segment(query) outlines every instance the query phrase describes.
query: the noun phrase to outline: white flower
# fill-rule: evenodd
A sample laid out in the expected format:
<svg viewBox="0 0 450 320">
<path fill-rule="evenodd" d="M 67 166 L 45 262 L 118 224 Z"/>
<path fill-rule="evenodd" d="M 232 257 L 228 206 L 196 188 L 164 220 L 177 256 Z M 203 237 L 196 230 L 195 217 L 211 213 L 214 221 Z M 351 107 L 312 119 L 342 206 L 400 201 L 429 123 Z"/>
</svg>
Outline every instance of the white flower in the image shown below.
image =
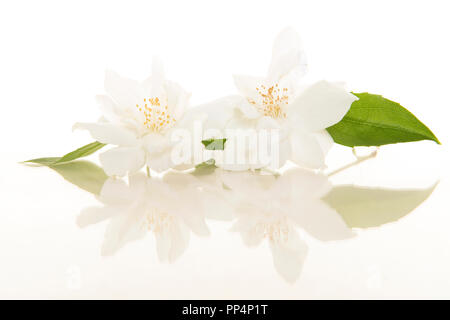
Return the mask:
<svg viewBox="0 0 450 320">
<path fill-rule="evenodd" d="M 339 214 L 321 200 L 331 189 L 331 184 L 325 175 L 302 169 L 297 168 L 289 170 L 280 176 L 262 175 L 251 172 L 224 172 L 223 181 L 231 190 L 230 199 L 233 203 L 237 220 L 233 226 L 232 230 L 240 233 L 245 244 L 249 246 L 255 246 L 259 244 L 265 239 L 269 242 L 275 268 L 284 279 L 293 283 L 300 275 L 307 252 L 308 247 L 298 234 L 296 227 L 300 227 L 311 236 L 322 241 L 338 240 L 350 238 L 353 234 Z"/>
<path fill-rule="evenodd" d="M 165 80 L 162 63 L 154 58 L 151 77 L 142 82 L 136 81 L 122 77 L 112 71 L 108 71 L 105 76 L 105 89 L 108 95 L 103 95 L 96 97 L 104 117 L 97 123 L 78 123 L 73 127 L 88 129 L 93 138 L 101 142 L 117 146 L 100 155 L 100 161 L 107 174 L 122 176 L 128 173 L 135 173 L 146 164 L 151 168 L 157 171 L 162 171 L 175 166 L 171 159 L 171 151 L 174 144 L 171 140 L 171 133 L 177 128 L 184 128 L 188 125 L 189 121 L 185 114 L 186 109 L 190 95 L 176 83 Z"/>
<path fill-rule="evenodd" d="M 297 33 L 292 28 L 287 28 L 278 35 L 273 45 L 272 58 L 267 75 L 262 77 L 235 75 L 234 82 L 241 95 L 241 99 L 230 97 L 215 102 L 204 108 L 214 123 L 218 123 L 218 118 L 225 129 L 279 129 L 279 166 L 283 165 L 287 159 L 300 165 L 311 168 L 323 168 L 325 164 L 325 156 L 334 141 L 325 129 L 335 124 L 341 120 L 357 97 L 346 91 L 342 86 L 325 81 L 320 81 L 308 86 L 297 86 L 298 79 L 306 72 L 306 62 Z M 264 166 L 264 163 L 249 163 L 243 165 L 233 166 L 223 166 L 231 170 L 254 169 Z M 231 112 L 233 108 L 237 108 L 236 112 Z"/>
<path fill-rule="evenodd" d="M 90 207 L 83 210 L 78 218 L 78 224 L 82 227 L 105 220 L 109 220 L 101 253 L 106 256 L 112 255 L 129 242 L 140 239 L 150 232 L 155 235 L 157 254 L 161 261 L 173 262 L 185 251 L 188 245 L 191 231 L 200 236 L 206 236 L 210 234 L 206 225 L 203 212 L 200 205 L 201 201 L 200 191 L 194 186 L 198 183 L 194 177 L 188 174 L 172 172 L 168 172 L 162 178 L 158 177 L 147 178 L 142 172 L 130 176 L 128 186 L 122 179 L 110 178 L 105 182 L 98 199 L 103 203 L 103 207 Z"/>
</svg>

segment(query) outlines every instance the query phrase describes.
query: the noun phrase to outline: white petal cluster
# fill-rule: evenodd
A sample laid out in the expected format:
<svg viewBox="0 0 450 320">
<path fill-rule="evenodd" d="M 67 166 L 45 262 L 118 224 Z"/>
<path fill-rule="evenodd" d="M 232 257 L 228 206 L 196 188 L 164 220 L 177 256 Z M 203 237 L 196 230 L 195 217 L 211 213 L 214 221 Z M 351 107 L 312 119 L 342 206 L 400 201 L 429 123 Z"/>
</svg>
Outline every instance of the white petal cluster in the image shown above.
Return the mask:
<svg viewBox="0 0 450 320">
<path fill-rule="evenodd" d="M 100 160 L 105 171 L 108 175 L 122 176 L 126 174 L 133 174 L 146 165 L 159 172 L 178 166 L 172 161 L 171 154 L 174 143 L 171 138 L 174 130 L 178 128 L 187 128 L 192 121 L 188 119 L 186 112 L 190 95 L 179 84 L 165 79 L 162 63 L 158 59 L 154 59 L 152 75 L 144 81 L 140 82 L 125 78 L 111 71 L 106 72 L 105 79 L 105 88 L 107 95 L 98 96 L 97 100 L 102 112 L 102 118 L 96 123 L 75 123 L 74 128 L 87 129 L 95 140 L 104 143 L 114 145 L 115 147 L 101 154 Z"/>
<path fill-rule="evenodd" d="M 221 99 L 203 107 L 206 112 L 214 123 L 208 126 L 213 126 L 217 121 L 217 117 L 221 119 L 220 123 L 224 129 L 239 128 L 261 130 L 268 130 L 275 129 L 279 130 L 279 156 L 278 167 L 282 166 L 289 160 L 303 167 L 318 169 L 325 167 L 325 157 L 333 143 L 332 138 L 325 129 L 339 122 L 349 110 L 352 103 L 358 98 L 344 89 L 343 85 L 325 81 L 321 81 L 308 85 L 299 85 L 298 81 L 306 72 L 306 59 L 297 33 L 292 28 L 287 28 L 279 33 L 273 44 L 272 59 L 266 77 L 260 77 L 241 75 L 234 75 L 234 81 L 240 95 Z M 267 165 L 262 162 L 253 162 L 249 159 L 247 163 L 236 166 L 224 164 L 224 169 L 235 170 L 257 169 Z M 234 138 L 226 136 L 229 140 Z"/>
<path fill-rule="evenodd" d="M 179 84 L 165 79 L 162 63 L 155 59 L 153 63 L 152 75 L 144 81 L 140 82 L 124 78 L 113 72 L 106 72 L 105 89 L 107 94 L 97 97 L 103 116 L 97 123 L 78 123 L 73 127 L 87 129 L 95 140 L 114 146 L 100 155 L 100 160 L 107 174 L 113 176 L 122 176 L 135 173 L 146 165 L 151 169 L 160 172 L 173 168 L 181 168 L 179 161 L 175 161 L 173 156 L 176 143 L 174 137 L 175 130 L 184 129 L 191 133 L 197 120 L 203 125 L 202 130 L 215 129 L 212 138 L 227 138 L 225 150 L 211 155 L 218 165 L 228 170 L 240 170 L 257 169 L 269 166 L 280 168 L 289 160 L 302 167 L 320 169 L 325 167 L 325 156 L 334 142 L 325 129 L 341 120 L 357 97 L 346 91 L 342 85 L 325 81 L 321 81 L 308 85 L 299 85 L 299 79 L 306 73 L 306 60 L 299 37 L 293 29 L 288 28 L 280 32 L 273 43 L 272 58 L 266 76 L 262 77 L 235 75 L 234 79 L 239 95 L 228 96 L 198 107 L 188 108 L 190 95 Z M 230 136 L 227 131 L 239 132 L 247 129 L 270 132 L 275 130 L 277 134 L 260 143 L 277 156 L 277 164 L 258 158 L 254 159 L 250 156 L 256 147 L 248 146 L 243 147 L 244 158 L 230 163 L 222 161 L 234 150 L 236 135 Z M 195 156 L 195 146 L 202 148 L 201 141 L 206 134 L 203 130 L 203 135 L 196 139 L 194 133 L 184 149 L 190 152 L 188 156 L 189 162 L 185 159 L 183 168 L 195 165 L 207 159 Z"/>
</svg>

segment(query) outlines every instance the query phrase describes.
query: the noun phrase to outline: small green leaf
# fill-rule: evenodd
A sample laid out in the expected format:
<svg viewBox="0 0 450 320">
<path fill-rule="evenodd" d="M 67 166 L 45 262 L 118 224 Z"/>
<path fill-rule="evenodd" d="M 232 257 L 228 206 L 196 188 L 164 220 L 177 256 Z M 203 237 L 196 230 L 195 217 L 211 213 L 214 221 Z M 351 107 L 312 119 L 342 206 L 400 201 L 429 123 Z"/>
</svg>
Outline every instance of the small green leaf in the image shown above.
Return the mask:
<svg viewBox="0 0 450 320">
<path fill-rule="evenodd" d="M 100 167 L 95 164 L 91 162 L 82 160 L 68 162 L 60 163 L 55 165 L 51 165 L 48 167 L 54 170 L 61 175 L 64 179 L 73 184 L 79 187 L 84 190 L 99 196 L 101 190 L 104 183 L 108 177 L 104 171 Z"/>
<path fill-rule="evenodd" d="M 94 142 L 89 144 L 75 150 L 61 157 L 53 157 L 39 158 L 26 161 L 24 163 L 30 163 L 48 166 L 68 162 L 90 155 L 94 153 L 106 145 L 102 143 L 98 142 Z"/>
<path fill-rule="evenodd" d="M 75 150 L 75 151 L 69 153 L 60 158 L 56 163 L 59 163 L 72 161 L 82 157 L 85 157 L 94 153 L 105 146 L 106 144 L 101 143 L 96 141 L 96 142 L 91 143 Z"/>
<path fill-rule="evenodd" d="M 434 190 L 437 184 L 437 183 L 426 189 L 413 189 L 407 190 L 403 189 L 386 189 L 362 187 L 351 185 L 336 186 L 322 199 L 338 212 L 342 217 L 348 226 L 352 228 L 364 228 L 375 227 L 398 220 L 411 212 L 428 198 Z"/>
<path fill-rule="evenodd" d="M 195 166 L 195 170 L 191 173 L 194 175 L 198 175 L 197 176 L 210 174 L 214 172 L 214 170 L 218 167 L 215 165 L 215 161 L 214 159 L 210 159 L 208 160 L 203 162 Z"/>
<path fill-rule="evenodd" d="M 226 141 L 225 137 L 221 139 L 212 139 L 202 140 L 202 143 L 205 147 L 205 149 L 210 150 L 224 150 L 224 145 Z"/>
<path fill-rule="evenodd" d="M 349 111 L 340 122 L 328 128 L 327 129 L 335 142 L 339 144 L 351 147 L 358 146 L 378 146 L 388 144 L 403 142 L 409 142 L 423 140 L 432 140 L 439 144 L 440 142 L 427 126 L 426 126 L 411 113 L 399 104 L 377 95 L 366 93 L 352 93 L 360 99 L 353 102 Z"/>
<path fill-rule="evenodd" d="M 29 164 L 34 164 L 48 166 L 54 163 L 60 159 L 62 157 L 48 157 L 46 158 L 39 158 L 26 161 L 24 161 L 24 163 Z"/>
</svg>

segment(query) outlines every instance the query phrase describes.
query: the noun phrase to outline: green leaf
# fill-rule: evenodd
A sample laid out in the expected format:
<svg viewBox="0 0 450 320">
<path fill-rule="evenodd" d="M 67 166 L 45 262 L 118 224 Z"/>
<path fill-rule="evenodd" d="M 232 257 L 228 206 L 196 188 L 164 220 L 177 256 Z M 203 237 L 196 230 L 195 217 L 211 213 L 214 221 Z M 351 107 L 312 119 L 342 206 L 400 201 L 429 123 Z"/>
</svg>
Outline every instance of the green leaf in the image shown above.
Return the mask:
<svg viewBox="0 0 450 320">
<path fill-rule="evenodd" d="M 62 157 L 49 157 L 45 158 L 39 158 L 26 161 L 23 162 L 26 164 L 34 164 L 48 166 L 54 163 L 60 159 Z"/>
<path fill-rule="evenodd" d="M 375 227 L 398 220 L 411 212 L 429 197 L 436 187 L 437 183 L 426 189 L 413 189 L 409 190 L 401 189 L 386 189 L 362 187 L 352 185 L 336 186 L 322 199 L 340 214 L 348 226 L 354 228 L 364 228 Z"/>
<path fill-rule="evenodd" d="M 96 141 L 96 142 L 91 143 L 84 146 L 75 150 L 75 151 L 69 153 L 60 158 L 56 163 L 68 162 L 71 161 L 75 160 L 79 158 L 88 156 L 94 153 L 105 146 L 106 144 L 101 143 Z"/>
<path fill-rule="evenodd" d="M 358 146 L 378 146 L 387 144 L 425 140 L 432 140 L 439 144 L 440 142 L 427 126 L 426 126 L 411 113 L 399 104 L 377 95 L 366 93 L 352 93 L 360 99 L 353 102 L 349 111 L 340 122 L 328 128 L 327 129 L 335 142 L 339 144 L 351 147 Z"/>
<path fill-rule="evenodd" d="M 224 150 L 224 145 L 226 141 L 225 137 L 221 139 L 212 139 L 202 140 L 202 143 L 205 147 L 205 149 L 210 150 Z"/>
<path fill-rule="evenodd" d="M 195 170 L 192 173 L 192 174 L 197 176 L 210 174 L 218 167 L 215 165 L 215 161 L 214 159 L 210 159 L 208 160 L 203 162 L 195 166 Z"/>
<path fill-rule="evenodd" d="M 64 179 L 73 184 L 79 187 L 84 190 L 99 196 L 101 190 L 104 183 L 108 177 L 104 171 L 100 167 L 90 161 L 79 160 L 75 161 L 61 163 L 54 165 L 50 165 L 49 167 L 61 175 Z"/>
<path fill-rule="evenodd" d="M 94 153 L 106 145 L 102 143 L 98 142 L 93 142 L 75 150 L 61 157 L 53 157 L 39 158 L 26 161 L 24 163 L 30 163 L 48 166 L 63 163 L 68 162 L 90 155 Z"/>
</svg>

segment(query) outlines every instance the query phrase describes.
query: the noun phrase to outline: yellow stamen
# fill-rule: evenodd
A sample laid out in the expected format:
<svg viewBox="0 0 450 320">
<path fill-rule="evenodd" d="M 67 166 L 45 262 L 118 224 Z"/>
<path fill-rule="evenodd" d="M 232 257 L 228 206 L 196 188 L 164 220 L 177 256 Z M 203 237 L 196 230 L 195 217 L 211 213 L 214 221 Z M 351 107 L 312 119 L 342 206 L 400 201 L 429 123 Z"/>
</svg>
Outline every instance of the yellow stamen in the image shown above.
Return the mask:
<svg viewBox="0 0 450 320">
<path fill-rule="evenodd" d="M 266 86 L 262 85 L 256 88 L 257 93 L 261 96 L 261 102 L 260 104 L 255 101 L 251 99 L 247 100 L 252 104 L 255 105 L 260 112 L 265 116 L 268 116 L 276 119 L 281 118 L 286 118 L 286 114 L 283 110 L 288 103 L 289 98 L 287 94 L 288 89 L 286 88 L 280 89 L 276 83 L 275 85 L 270 87 L 266 90 Z"/>
</svg>

